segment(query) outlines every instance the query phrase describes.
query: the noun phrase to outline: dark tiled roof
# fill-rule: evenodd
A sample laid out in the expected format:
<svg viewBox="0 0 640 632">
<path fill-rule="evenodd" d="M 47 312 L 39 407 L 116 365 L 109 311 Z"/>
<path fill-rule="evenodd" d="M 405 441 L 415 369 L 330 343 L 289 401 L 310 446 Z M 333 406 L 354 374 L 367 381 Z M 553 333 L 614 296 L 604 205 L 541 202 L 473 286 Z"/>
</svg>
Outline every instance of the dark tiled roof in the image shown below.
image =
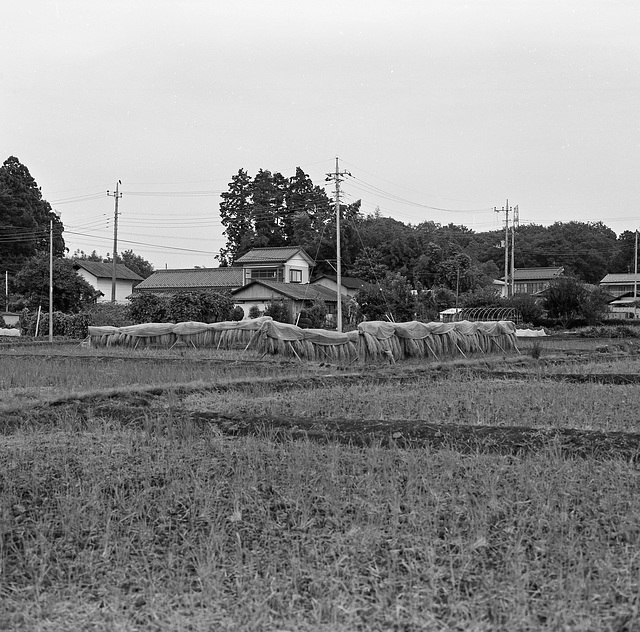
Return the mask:
<svg viewBox="0 0 640 632">
<path fill-rule="evenodd" d="M 261 285 L 274 291 L 288 298 L 296 300 L 320 300 L 332 302 L 337 302 L 337 293 L 334 291 L 319 285 L 289 283 L 261 280 L 255 280 L 243 287 L 233 291 L 232 294 L 236 295 L 252 285 Z"/>
<path fill-rule="evenodd" d="M 523 268 L 514 270 L 514 277 L 515 281 L 538 280 L 552 279 L 561 275 L 564 271 L 564 267 L 543 267 L 539 268 Z"/>
<path fill-rule="evenodd" d="M 153 291 L 157 290 L 172 291 L 198 290 L 218 288 L 234 289 L 242 286 L 243 276 L 243 269 L 238 267 L 222 267 L 218 268 L 186 269 L 160 270 L 155 272 L 136 287 L 135 291 Z"/>
<path fill-rule="evenodd" d="M 633 273 L 614 273 L 612 274 L 608 274 L 602 279 L 601 284 L 622 283 L 633 283 L 635 279 L 640 283 L 640 274 L 637 275 Z"/>
<path fill-rule="evenodd" d="M 351 289 L 359 289 L 365 286 L 367 284 L 362 280 L 355 277 L 349 277 L 341 276 L 341 282 L 344 287 Z M 323 278 L 329 279 L 337 283 L 337 275 L 322 275 L 313 281 L 314 284 Z"/>
<path fill-rule="evenodd" d="M 76 260 L 73 267 L 82 268 L 97 278 L 112 278 L 113 268 L 113 263 L 107 263 L 83 260 Z M 122 264 L 116 264 L 116 278 L 122 280 L 129 280 L 138 281 L 142 280 L 142 277 Z"/>
<path fill-rule="evenodd" d="M 288 247 L 262 248 L 254 248 L 235 261 L 237 264 L 256 263 L 270 263 L 285 262 L 297 254 L 300 253 L 311 261 L 313 261 L 309 255 L 305 252 L 303 248 L 294 246 Z"/>
</svg>

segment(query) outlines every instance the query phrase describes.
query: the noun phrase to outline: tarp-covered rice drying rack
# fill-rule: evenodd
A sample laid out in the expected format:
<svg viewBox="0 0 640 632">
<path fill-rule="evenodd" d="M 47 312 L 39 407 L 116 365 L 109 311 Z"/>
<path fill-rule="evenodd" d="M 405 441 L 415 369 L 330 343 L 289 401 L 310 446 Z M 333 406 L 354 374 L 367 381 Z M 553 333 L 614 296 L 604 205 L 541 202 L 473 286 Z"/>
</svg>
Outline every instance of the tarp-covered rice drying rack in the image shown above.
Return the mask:
<svg viewBox="0 0 640 632">
<path fill-rule="evenodd" d="M 204 347 L 228 350 L 232 349 L 251 350 L 264 354 L 281 355 L 316 361 L 349 362 L 387 359 L 397 361 L 409 358 L 437 358 L 484 353 L 505 353 L 517 351 L 515 325 L 512 321 L 482 322 L 425 323 L 417 321 L 394 323 L 382 321 L 366 321 L 359 324 L 357 330 L 345 333 L 320 329 L 303 329 L 293 325 L 276 322 L 268 316 L 255 319 L 214 323 L 184 322 L 176 324 L 166 323 L 152 323 L 122 327 L 89 327 L 90 346 L 162 347 L 171 348 L 180 342 L 196 348 Z"/>
</svg>

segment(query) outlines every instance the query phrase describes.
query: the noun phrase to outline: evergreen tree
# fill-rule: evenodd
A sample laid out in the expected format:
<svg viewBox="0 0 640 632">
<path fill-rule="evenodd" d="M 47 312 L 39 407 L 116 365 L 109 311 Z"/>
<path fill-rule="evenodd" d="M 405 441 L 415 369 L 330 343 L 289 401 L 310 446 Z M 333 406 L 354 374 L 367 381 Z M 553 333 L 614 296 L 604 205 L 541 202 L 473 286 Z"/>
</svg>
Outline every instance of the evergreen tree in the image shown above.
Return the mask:
<svg viewBox="0 0 640 632">
<path fill-rule="evenodd" d="M 16 157 L 10 156 L 0 168 L 0 244 L 0 269 L 15 274 L 27 260 L 36 255 L 49 252 L 50 234 L 50 222 L 53 221 L 53 244 L 54 256 L 61 257 L 65 250 L 65 243 L 62 236 L 63 226 L 60 220 L 52 211 L 50 204 L 42 198 L 41 191 L 26 166 L 22 165 Z"/>
</svg>

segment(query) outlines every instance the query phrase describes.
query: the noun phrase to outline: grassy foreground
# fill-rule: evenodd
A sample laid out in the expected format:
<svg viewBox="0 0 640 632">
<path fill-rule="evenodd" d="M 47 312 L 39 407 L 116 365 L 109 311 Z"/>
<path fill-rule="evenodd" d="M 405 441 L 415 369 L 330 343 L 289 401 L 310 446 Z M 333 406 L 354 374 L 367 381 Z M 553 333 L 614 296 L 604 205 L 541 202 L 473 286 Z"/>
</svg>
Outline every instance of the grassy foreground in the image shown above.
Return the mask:
<svg viewBox="0 0 640 632">
<path fill-rule="evenodd" d="M 181 410 L 197 409 L 305 416 L 310 411 L 325 417 L 412 418 L 466 424 L 519 422 L 534 427 L 633 429 L 638 386 L 575 385 L 546 381 L 535 367 L 529 384 L 443 374 L 441 378 L 399 384 L 382 379 L 307 389 L 270 390 L 264 381 L 197 394 L 171 395 L 139 424 L 122 425 L 116 417 L 75 408 L 60 410 L 57 424 L 40 427 L 25 414 L 24 425 L 0 437 L 0 629 L 33 630 L 605 630 L 630 632 L 640 628 L 640 476 L 636 459 L 566 458 L 553 444 L 535 453 L 507 456 L 491 453 L 462 454 L 446 450 L 318 445 L 306 440 L 273 441 L 269 436 L 228 438 L 212 426 L 183 425 Z M 30 380 L 4 382 L 16 402 L 25 388 L 29 402 L 38 397 L 38 387 L 53 383 L 60 360 L 38 361 Z M 170 369 L 146 366 L 140 381 L 148 384 Z M 122 384 L 122 374 L 108 365 L 104 384 Z M 75 389 L 59 377 L 55 387 L 58 396 Z M 103 370 L 83 359 L 82 373 Z M 185 378 L 194 368 L 178 366 Z M 66 377 L 73 383 L 72 360 Z M 218 377 L 230 376 L 228 366 Z"/>
</svg>

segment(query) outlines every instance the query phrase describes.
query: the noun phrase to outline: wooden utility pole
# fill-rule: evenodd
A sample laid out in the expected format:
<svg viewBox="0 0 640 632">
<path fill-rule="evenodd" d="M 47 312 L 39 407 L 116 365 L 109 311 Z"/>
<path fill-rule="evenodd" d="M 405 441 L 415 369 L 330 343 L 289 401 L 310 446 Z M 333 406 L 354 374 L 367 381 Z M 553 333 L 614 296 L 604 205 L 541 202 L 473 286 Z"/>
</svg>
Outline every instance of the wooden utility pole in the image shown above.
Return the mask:
<svg viewBox="0 0 640 632">
<path fill-rule="evenodd" d="M 114 238 L 112 258 L 113 259 L 112 268 L 112 283 L 111 302 L 116 303 L 116 274 L 117 252 L 117 238 L 118 216 L 118 200 L 123 195 L 119 191 L 120 179 L 116 184 L 116 188 L 114 194 L 107 190 L 107 195 L 115 198 L 114 227 Z"/>
</svg>

